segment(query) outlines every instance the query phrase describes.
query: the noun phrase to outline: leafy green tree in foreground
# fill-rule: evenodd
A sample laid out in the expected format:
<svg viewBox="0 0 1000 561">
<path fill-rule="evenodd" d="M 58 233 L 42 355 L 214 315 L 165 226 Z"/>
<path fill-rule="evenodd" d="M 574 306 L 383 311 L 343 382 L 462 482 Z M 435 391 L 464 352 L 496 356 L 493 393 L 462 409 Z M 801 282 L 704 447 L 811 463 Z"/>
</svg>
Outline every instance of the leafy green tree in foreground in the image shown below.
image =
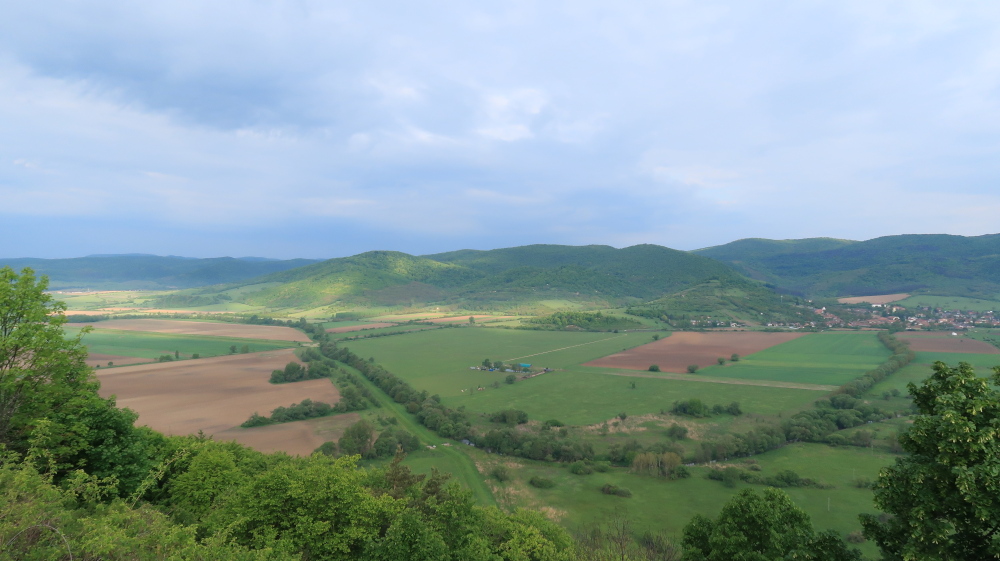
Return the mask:
<svg viewBox="0 0 1000 561">
<path fill-rule="evenodd" d="M 742 491 L 726 504 L 715 521 L 697 514 L 683 530 L 683 551 L 685 561 L 774 561 L 786 559 L 836 561 L 855 561 L 861 559 L 860 552 L 847 547 L 838 535 L 832 531 L 815 534 L 809 516 L 796 506 L 784 492 L 776 489 L 767 489 L 760 495 L 750 489 Z"/>
<path fill-rule="evenodd" d="M 883 470 L 874 489 L 876 506 L 892 516 L 884 523 L 872 515 L 861 515 L 865 536 L 875 541 L 886 560 L 954 560 L 991 559 L 1000 557 L 1000 424 L 1000 393 L 995 388 L 1000 382 L 1000 367 L 995 367 L 991 379 L 977 377 L 971 365 L 963 362 L 953 369 L 941 362 L 935 362 L 931 376 L 918 387 L 911 382 L 909 389 L 919 413 L 908 432 L 900 435 L 900 444 L 909 454 Z"/>
</svg>

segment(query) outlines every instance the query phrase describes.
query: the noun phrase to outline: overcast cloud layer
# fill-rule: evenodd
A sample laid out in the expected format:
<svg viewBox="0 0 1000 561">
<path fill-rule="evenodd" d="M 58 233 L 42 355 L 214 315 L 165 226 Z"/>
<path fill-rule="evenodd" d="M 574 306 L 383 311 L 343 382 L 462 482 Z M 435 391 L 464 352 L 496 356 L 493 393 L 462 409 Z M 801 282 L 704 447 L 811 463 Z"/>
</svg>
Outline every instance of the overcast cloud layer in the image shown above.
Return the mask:
<svg viewBox="0 0 1000 561">
<path fill-rule="evenodd" d="M 733 1 L 569 2 L 402 2 L 171 1 L 167 2 L 5 2 L 0 30 L 0 256 L 70 257 L 93 253 L 137 252 L 199 256 L 336 257 L 378 248 L 416 253 L 543 243 L 630 245 L 648 242 L 688 250 L 748 237 L 791 238 L 822 236 L 857 239 L 904 233 L 986 234 L 1000 231 L 1000 2 L 844 1 L 797 2 Z"/>
</svg>

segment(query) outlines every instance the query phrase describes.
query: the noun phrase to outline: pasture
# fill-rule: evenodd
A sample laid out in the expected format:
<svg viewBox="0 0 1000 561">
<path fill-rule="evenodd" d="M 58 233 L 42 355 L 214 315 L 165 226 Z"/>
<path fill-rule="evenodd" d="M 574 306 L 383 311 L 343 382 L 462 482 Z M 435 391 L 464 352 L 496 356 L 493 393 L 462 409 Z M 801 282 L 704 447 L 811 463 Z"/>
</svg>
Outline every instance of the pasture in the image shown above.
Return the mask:
<svg viewBox="0 0 1000 561">
<path fill-rule="evenodd" d="M 838 298 L 838 303 L 849 304 L 858 304 L 862 303 L 879 304 L 884 304 L 901 301 L 909 297 L 911 295 L 904 293 L 897 293 L 895 294 L 877 295 L 853 297 L 848 297 Z"/>
<path fill-rule="evenodd" d="M 919 352 L 982 354 L 1000 354 L 1000 349 L 987 342 L 964 336 L 953 336 L 948 332 L 936 332 L 924 333 L 899 333 L 897 337 L 908 342 L 912 350 Z"/>
<path fill-rule="evenodd" d="M 245 344 L 251 352 L 281 349 L 298 346 L 296 342 L 226 337 L 186 335 L 101 329 L 95 329 L 82 338 L 90 353 L 98 354 L 153 359 L 166 354 L 173 356 L 175 352 L 179 352 L 182 358 L 188 358 L 197 353 L 201 358 L 230 354 L 230 347 L 235 345 L 239 352 Z M 68 336 L 75 336 L 82 328 L 66 325 L 65 330 Z"/>
</svg>

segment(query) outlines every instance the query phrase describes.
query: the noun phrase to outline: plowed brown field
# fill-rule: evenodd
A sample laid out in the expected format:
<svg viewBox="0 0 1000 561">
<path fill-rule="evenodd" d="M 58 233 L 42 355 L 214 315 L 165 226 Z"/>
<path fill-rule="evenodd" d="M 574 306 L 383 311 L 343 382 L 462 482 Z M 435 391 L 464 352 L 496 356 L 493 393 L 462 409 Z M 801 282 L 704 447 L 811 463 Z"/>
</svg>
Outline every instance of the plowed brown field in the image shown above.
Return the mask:
<svg viewBox="0 0 1000 561">
<path fill-rule="evenodd" d="M 196 433 L 200 430 L 213 435 L 236 427 L 255 412 L 266 415 L 279 406 L 287 406 L 307 398 L 332 404 L 339 400 L 339 393 L 329 379 L 321 379 L 285 384 L 269 384 L 271 370 L 282 368 L 290 361 L 297 361 L 291 349 L 273 351 L 98 370 L 102 396 L 117 395 L 119 406 L 131 408 L 139 414 L 138 423 L 168 434 L 179 435 Z M 289 441 L 289 447 L 296 445 Z"/>
<path fill-rule="evenodd" d="M 718 357 L 729 358 L 732 354 L 747 355 L 802 336 L 802 333 L 742 332 L 675 332 L 668 337 L 634 348 L 591 361 L 582 365 L 596 367 L 647 370 L 650 365 L 657 364 L 663 372 L 684 373 L 689 365 L 707 366 L 715 363 Z"/>
<path fill-rule="evenodd" d="M 174 320 L 150 319 L 123 319 L 89 323 L 75 324 L 82 326 L 88 325 L 100 329 L 107 329 L 193 335 L 205 335 L 286 341 L 309 342 L 310 340 L 305 333 L 289 327 L 205 322 Z"/>
<path fill-rule="evenodd" d="M 232 440 L 266 453 L 281 451 L 295 455 L 307 456 L 326 441 L 337 441 L 348 426 L 360 420 L 360 415 L 356 413 L 346 413 L 346 414 L 307 420 L 246 429 L 238 427 L 214 434 L 216 440 Z"/>
<path fill-rule="evenodd" d="M 912 351 L 925 352 L 945 352 L 987 354 L 1000 354 L 1000 349 L 986 342 L 959 336 L 952 336 L 948 333 L 932 333 L 928 334 L 918 333 L 900 333 L 896 336 L 908 342 Z"/>
</svg>

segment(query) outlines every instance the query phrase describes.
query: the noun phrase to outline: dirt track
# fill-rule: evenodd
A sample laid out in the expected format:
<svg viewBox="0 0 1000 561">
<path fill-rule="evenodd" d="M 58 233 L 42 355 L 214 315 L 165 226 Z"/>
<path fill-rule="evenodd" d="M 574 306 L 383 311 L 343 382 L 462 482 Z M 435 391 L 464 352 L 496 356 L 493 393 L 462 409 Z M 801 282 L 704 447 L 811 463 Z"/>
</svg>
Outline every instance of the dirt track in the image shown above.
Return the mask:
<svg viewBox="0 0 1000 561">
<path fill-rule="evenodd" d="M 912 351 L 925 352 L 944 352 L 990 354 L 1000 354 L 1000 349 L 986 342 L 961 336 L 952 336 L 948 333 L 900 333 L 896 336 L 908 342 Z"/>
<path fill-rule="evenodd" d="M 304 342 L 311 342 L 305 333 L 289 327 L 223 323 L 154 319 L 123 319 L 77 324 L 73 326 L 91 326 L 97 329 L 107 329 L 193 335 L 203 335 Z"/>
<path fill-rule="evenodd" d="M 90 353 L 85 362 L 90 366 L 95 366 L 106 367 L 108 362 L 112 362 L 116 365 L 120 366 L 152 362 L 152 359 L 136 357 L 115 355 L 95 353 Z"/>
<path fill-rule="evenodd" d="M 676 332 L 665 338 L 631 349 L 585 363 L 583 366 L 637 370 L 647 370 L 649 366 L 657 364 L 663 372 L 682 373 L 687 371 L 687 365 L 697 365 L 701 367 L 716 364 L 719 357 L 728 359 L 734 353 L 744 356 L 802 336 L 802 333 L 770 332 L 748 332 Z"/>
<path fill-rule="evenodd" d="M 156 363 L 97 370 L 102 396 L 117 395 L 118 405 L 132 409 L 140 415 L 137 423 L 168 434 L 178 435 L 196 433 L 200 430 L 213 435 L 236 427 L 255 412 L 266 415 L 277 406 L 287 406 L 307 398 L 332 404 L 339 400 L 339 393 L 329 380 L 323 379 L 276 385 L 268 382 L 272 370 L 282 368 L 290 361 L 297 361 L 291 349 L 174 362 Z"/>
</svg>

